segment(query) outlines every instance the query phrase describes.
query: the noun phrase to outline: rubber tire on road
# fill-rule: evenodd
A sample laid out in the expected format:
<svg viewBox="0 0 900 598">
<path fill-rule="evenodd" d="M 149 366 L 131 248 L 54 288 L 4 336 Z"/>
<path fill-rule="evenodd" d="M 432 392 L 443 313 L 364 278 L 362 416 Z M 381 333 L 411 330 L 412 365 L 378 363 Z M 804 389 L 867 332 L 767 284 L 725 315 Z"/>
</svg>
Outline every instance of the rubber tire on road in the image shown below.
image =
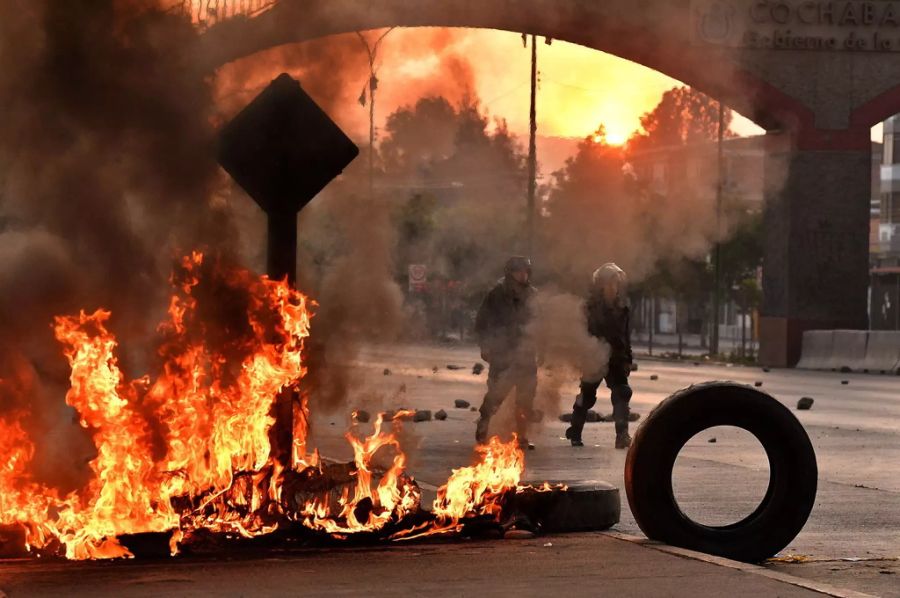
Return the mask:
<svg viewBox="0 0 900 598">
<path fill-rule="evenodd" d="M 563 533 L 607 530 L 620 521 L 621 505 L 619 489 L 607 482 L 592 480 L 588 481 L 566 482 L 567 488 L 541 492 L 530 490 L 514 495 L 511 506 L 513 510 L 525 516 L 540 527 L 541 531 L 549 533 Z"/>
<path fill-rule="evenodd" d="M 776 554 L 790 543 L 803 528 L 814 505 L 817 488 L 817 466 L 815 453 L 806 431 L 791 411 L 769 395 L 751 387 L 727 382 L 710 382 L 679 391 L 660 403 L 650 414 L 636 433 L 626 460 L 625 487 L 629 505 L 639 526 L 648 538 L 672 545 L 745 562 L 759 562 Z M 672 474 L 676 458 L 686 442 L 699 432 L 715 426 L 733 426 L 746 430 L 756 437 L 765 450 L 769 460 L 770 482 L 764 498 L 755 511 L 739 522 L 721 527 L 706 526 L 693 521 L 681 511 L 673 494 Z"/>
</svg>

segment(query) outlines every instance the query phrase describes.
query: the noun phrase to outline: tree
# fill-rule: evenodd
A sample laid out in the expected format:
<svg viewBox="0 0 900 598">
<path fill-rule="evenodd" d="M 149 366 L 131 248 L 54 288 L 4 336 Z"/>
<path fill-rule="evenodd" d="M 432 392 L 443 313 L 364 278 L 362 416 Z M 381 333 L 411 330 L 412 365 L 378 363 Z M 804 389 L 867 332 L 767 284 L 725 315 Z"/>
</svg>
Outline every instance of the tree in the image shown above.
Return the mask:
<svg viewBox="0 0 900 598">
<path fill-rule="evenodd" d="M 400 205 L 394 212 L 394 224 L 399 234 L 396 249 L 398 278 L 403 278 L 408 263 L 427 263 L 432 281 L 463 281 L 467 288 L 459 291 L 462 301 L 475 303 L 481 299 L 484 289 L 496 279 L 506 257 L 517 250 L 522 238 L 525 202 L 525 157 L 503 120 L 492 122 L 472 97 L 455 106 L 443 97 L 428 97 L 399 109 L 388 117 L 380 152 L 384 171 L 382 177 Z M 431 321 L 432 327 L 442 328 Z"/>
<path fill-rule="evenodd" d="M 711 141 L 717 139 L 720 103 L 692 88 L 684 86 L 667 90 L 658 105 L 640 118 L 641 130 L 633 135 L 626 146 L 629 154 L 652 148 L 693 144 L 702 141 Z M 733 116 L 730 109 L 726 109 L 723 123 L 727 136 L 733 136 L 729 129 Z"/>
<path fill-rule="evenodd" d="M 538 224 L 539 253 L 547 271 L 552 271 L 555 278 L 554 283 L 562 288 L 579 293 L 584 292 L 591 272 L 603 262 L 614 261 L 629 267 L 637 261 L 640 248 L 640 210 L 628 188 L 629 180 L 624 171 L 625 161 L 621 147 L 609 145 L 602 125 L 595 133 L 584 138 L 579 144 L 576 154 L 567 160 L 565 167 L 554 175 L 554 180 L 546 202 L 546 216 Z"/>
</svg>

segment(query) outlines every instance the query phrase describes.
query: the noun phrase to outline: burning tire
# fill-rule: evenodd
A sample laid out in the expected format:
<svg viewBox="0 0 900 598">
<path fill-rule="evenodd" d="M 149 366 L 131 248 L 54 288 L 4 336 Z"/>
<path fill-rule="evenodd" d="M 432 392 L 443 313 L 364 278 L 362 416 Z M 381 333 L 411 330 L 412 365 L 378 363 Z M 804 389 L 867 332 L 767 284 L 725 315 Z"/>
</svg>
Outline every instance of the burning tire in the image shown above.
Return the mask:
<svg viewBox="0 0 900 598">
<path fill-rule="evenodd" d="M 803 528 L 814 505 L 817 487 L 817 466 L 815 453 L 807 434 L 792 412 L 769 395 L 750 387 L 724 382 L 710 382 L 677 392 L 658 405 L 638 430 L 626 460 L 625 485 L 629 505 L 639 526 L 648 538 L 681 547 L 746 562 L 757 562 L 772 556 L 789 544 Z M 739 522 L 721 527 L 705 526 L 689 519 L 679 507 L 673 494 L 672 473 L 676 458 L 686 442 L 699 432 L 715 426 L 734 426 L 752 433 L 764 448 L 769 461 L 770 479 L 765 496 L 754 512 Z"/>
<path fill-rule="evenodd" d="M 525 516 L 543 532 L 552 533 L 563 533 L 607 530 L 619 522 L 621 507 L 619 489 L 605 482 L 597 481 L 584 481 L 568 484 L 563 488 L 544 490 L 530 488 L 515 494 L 511 505 L 514 512 Z"/>
</svg>

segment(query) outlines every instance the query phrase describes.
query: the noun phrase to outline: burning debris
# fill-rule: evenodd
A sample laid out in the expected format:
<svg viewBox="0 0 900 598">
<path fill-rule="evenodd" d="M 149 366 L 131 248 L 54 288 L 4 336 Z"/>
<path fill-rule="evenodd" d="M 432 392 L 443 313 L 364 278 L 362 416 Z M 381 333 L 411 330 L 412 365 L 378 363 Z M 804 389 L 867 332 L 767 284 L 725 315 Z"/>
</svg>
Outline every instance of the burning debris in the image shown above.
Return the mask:
<svg viewBox="0 0 900 598">
<path fill-rule="evenodd" d="M 306 371 L 303 357 L 314 303 L 283 281 L 273 281 L 196 252 L 181 261 L 171 279 L 173 287 L 166 321 L 160 326 L 159 369 L 157 375 L 128 380 L 119 365 L 117 340 L 107 326 L 113 314 L 104 310 L 55 318 L 54 331 L 69 364 L 71 385 L 65 401 L 78 412 L 80 425 L 91 431 L 98 455 L 89 463 L 94 479 L 81 491 L 63 495 L 57 489 L 35 481 L 29 467 L 36 447 L 22 425 L 32 414 L 22 411 L 0 417 L 0 525 L 5 543 L 21 543 L 28 552 L 77 559 L 133 557 L 131 547 L 145 545 L 148 537 L 166 540 L 172 554 L 212 536 L 256 538 L 278 532 L 324 534 L 337 540 L 367 533 L 381 539 L 409 539 L 461 531 L 469 518 L 500 523 L 509 497 L 517 493 L 525 459 L 515 438 L 505 444 L 496 437 L 476 449 L 475 464 L 455 470 L 439 493 L 430 513 L 422 509 L 419 487 L 405 469 L 407 460 L 398 438 L 403 419 L 416 419 L 414 410 L 377 415 L 370 436 L 358 436 L 356 426 L 345 436 L 355 455 L 351 463 L 328 463 L 307 445 L 309 404 L 302 382 Z M 285 470 L 274 457 L 270 440 L 273 401 L 286 390 L 294 395 L 294 441 L 291 467 Z M 22 391 L 0 379 L 0 396 Z M 359 410 L 353 415 L 359 424 L 364 420 Z M 387 454 L 388 466 L 377 466 Z"/>
</svg>

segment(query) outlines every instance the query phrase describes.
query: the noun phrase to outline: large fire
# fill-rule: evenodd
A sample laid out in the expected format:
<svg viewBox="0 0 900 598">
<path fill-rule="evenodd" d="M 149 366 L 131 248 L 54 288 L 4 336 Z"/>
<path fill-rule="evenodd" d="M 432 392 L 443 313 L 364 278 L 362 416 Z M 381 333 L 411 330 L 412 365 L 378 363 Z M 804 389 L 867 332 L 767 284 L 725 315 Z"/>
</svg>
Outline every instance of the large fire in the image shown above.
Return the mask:
<svg viewBox="0 0 900 598">
<path fill-rule="evenodd" d="M 0 418 L 0 525 L 23 527 L 28 550 L 75 559 L 132 557 L 120 538 L 146 532 L 171 532 L 172 552 L 199 531 L 222 532 L 250 537 L 268 534 L 289 523 L 343 538 L 358 532 L 381 532 L 419 511 L 420 492 L 412 477 L 405 472 L 406 458 L 397 434 L 407 412 L 377 416 L 371 436 L 345 435 L 354 452 L 353 464 L 327 464 L 307 446 L 309 402 L 301 383 L 306 372 L 303 357 L 313 303 L 283 281 L 270 280 L 195 253 L 182 259 L 173 277 L 167 320 L 159 327 L 158 374 L 128 381 L 118 363 L 116 337 L 106 328 L 112 314 L 104 310 L 56 318 L 53 329 L 71 369 L 67 403 L 77 411 L 81 426 L 91 431 L 97 454 L 90 464 L 93 476 L 87 487 L 67 495 L 35 480 L 29 467 L 36 447 L 25 431 L 30 414 L 22 410 Z M 508 444 L 496 438 L 477 448 L 476 464 L 455 470 L 434 503 L 431 519 L 392 533 L 395 538 L 457 531 L 466 516 L 500 517 L 503 496 L 518 485 L 525 461 L 514 437 Z M 276 396 L 286 391 L 295 395 L 293 460 L 289 469 L 275 461 L 269 435 L 273 423 L 272 408 Z M 19 389 L 0 379 L 0 400 Z M 376 454 L 390 456 L 388 468 L 375 467 Z"/>
</svg>

